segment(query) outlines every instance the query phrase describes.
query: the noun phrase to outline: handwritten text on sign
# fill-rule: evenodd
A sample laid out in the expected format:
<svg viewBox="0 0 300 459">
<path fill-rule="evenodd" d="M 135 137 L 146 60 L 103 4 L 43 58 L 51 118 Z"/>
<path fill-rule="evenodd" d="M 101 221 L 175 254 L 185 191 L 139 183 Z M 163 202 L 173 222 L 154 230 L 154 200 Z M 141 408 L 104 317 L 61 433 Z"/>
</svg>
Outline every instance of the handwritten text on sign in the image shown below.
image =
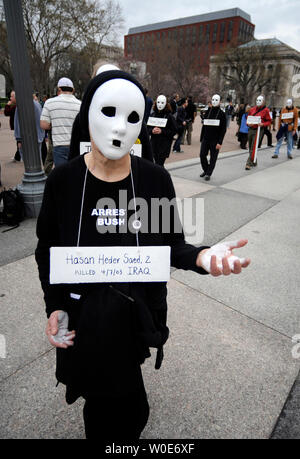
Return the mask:
<svg viewBox="0 0 300 459">
<path fill-rule="evenodd" d="M 261 117 L 259 116 L 248 116 L 247 119 L 247 124 L 250 125 L 257 125 L 261 123 Z"/>
<path fill-rule="evenodd" d="M 131 282 L 155 282 L 168 281 L 170 277 L 170 246 L 156 246 L 128 247 L 124 247 L 52 247 L 50 250 L 50 284 L 69 283 Z"/>
<path fill-rule="evenodd" d="M 292 112 L 288 113 L 284 113 L 281 115 L 281 119 L 284 120 L 293 119 L 294 117 L 294 113 Z"/>
<path fill-rule="evenodd" d="M 169 119 L 165 118 L 149 117 L 148 120 L 147 125 L 150 126 L 158 127 L 162 128 L 166 127 L 166 125 L 168 120 Z"/>
<path fill-rule="evenodd" d="M 204 125 L 209 126 L 219 126 L 220 124 L 220 120 L 214 119 L 205 119 L 204 121 Z"/>
</svg>

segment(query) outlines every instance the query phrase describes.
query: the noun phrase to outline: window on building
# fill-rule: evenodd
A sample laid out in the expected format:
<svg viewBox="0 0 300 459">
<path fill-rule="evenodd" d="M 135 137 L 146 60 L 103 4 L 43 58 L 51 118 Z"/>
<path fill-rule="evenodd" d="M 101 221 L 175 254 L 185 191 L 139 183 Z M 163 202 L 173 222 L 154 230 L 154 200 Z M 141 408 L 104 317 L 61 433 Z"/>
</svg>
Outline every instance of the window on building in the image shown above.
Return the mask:
<svg viewBox="0 0 300 459">
<path fill-rule="evenodd" d="M 210 24 L 207 24 L 206 27 L 206 34 L 205 32 L 206 37 L 205 40 L 207 45 L 209 43 L 210 35 Z"/>
<path fill-rule="evenodd" d="M 194 25 L 192 28 L 192 38 L 191 42 L 192 40 L 192 45 L 194 45 L 196 41 L 196 28 Z"/>
<path fill-rule="evenodd" d="M 233 21 L 229 21 L 228 28 L 227 37 L 227 41 L 231 41 L 232 37 L 233 27 Z"/>
<path fill-rule="evenodd" d="M 217 35 L 218 25 L 216 22 L 213 27 L 213 31 L 212 42 L 215 43 L 217 38 Z"/>
<path fill-rule="evenodd" d="M 220 42 L 224 42 L 225 30 L 225 22 L 222 22 L 220 27 L 220 31 L 219 40 Z"/>
<path fill-rule="evenodd" d="M 201 45 L 203 41 L 203 25 L 200 25 L 199 28 L 199 44 Z"/>
<path fill-rule="evenodd" d="M 179 42 L 182 43 L 183 43 L 184 30 L 185 29 L 181 28 L 179 30 Z"/>
</svg>

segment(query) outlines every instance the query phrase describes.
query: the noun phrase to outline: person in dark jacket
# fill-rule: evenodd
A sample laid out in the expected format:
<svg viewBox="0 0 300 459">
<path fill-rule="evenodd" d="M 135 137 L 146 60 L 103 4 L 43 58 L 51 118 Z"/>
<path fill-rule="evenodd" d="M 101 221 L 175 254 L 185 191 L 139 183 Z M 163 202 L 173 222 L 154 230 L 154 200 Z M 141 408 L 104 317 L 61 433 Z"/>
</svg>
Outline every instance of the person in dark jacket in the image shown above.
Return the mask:
<svg viewBox="0 0 300 459">
<path fill-rule="evenodd" d="M 200 154 L 200 159 L 203 171 L 200 175 L 200 177 L 205 177 L 205 180 L 209 181 L 215 167 L 218 156 L 226 131 L 226 117 L 220 106 L 220 96 L 215 94 L 212 98 L 212 107 L 208 109 L 204 117 L 200 138 L 201 145 Z M 210 163 L 207 159 L 208 153 L 210 153 Z"/>
<path fill-rule="evenodd" d="M 13 132 L 14 130 L 14 120 L 16 108 L 16 98 L 15 91 L 13 90 L 10 95 L 10 99 L 4 108 L 4 115 L 9 117 L 10 128 Z M 17 160 L 17 162 L 21 161 L 21 154 L 20 156 L 18 141 L 17 143 L 17 149 L 13 158 L 16 163 Z"/>
<path fill-rule="evenodd" d="M 188 100 L 184 99 L 183 103 L 178 107 L 177 112 L 176 120 L 178 136 L 173 146 L 173 152 L 176 153 L 183 153 L 183 150 L 181 150 L 181 145 L 184 133 L 184 131 L 186 124 L 186 112 L 185 110 L 188 104 Z"/>
<path fill-rule="evenodd" d="M 112 250 L 118 247 L 141 249 L 151 246 L 163 253 L 170 247 L 170 257 L 158 257 L 153 274 L 164 264 L 170 270 L 170 263 L 177 268 L 194 270 L 198 274 L 227 275 L 232 272 L 238 275 L 251 261 L 233 256 L 232 249 L 244 246 L 248 241 L 218 244 L 212 247 L 195 247 L 186 243 L 181 226 L 175 227 L 179 221 L 176 205 L 170 215 L 169 230 L 163 230 L 162 220 L 158 226 L 159 231 L 152 230 L 153 216 L 151 210 L 152 198 L 174 202 L 175 192 L 169 173 L 163 168 L 141 158 L 129 155 L 129 151 L 141 128 L 145 105 L 143 89 L 133 76 L 115 69 L 98 74 L 88 85 L 80 109 L 79 138 L 86 138 L 86 131 L 90 132 L 92 149 L 90 153 L 81 155 L 54 169 L 47 179 L 42 205 L 37 224 L 38 243 L 36 257 L 45 300 L 48 320 L 46 331 L 50 343 L 57 348 L 56 378 L 66 386 L 66 400 L 70 405 L 81 395 L 85 400 L 83 414 L 87 438 L 102 440 L 138 440 L 150 414 L 140 366 L 150 354 L 149 347 L 158 348 L 155 368 L 160 368 L 163 355 L 162 347 L 168 338 L 166 293 L 166 279 L 145 282 L 129 281 L 129 273 L 123 282 L 116 282 L 112 270 L 105 274 L 106 259 L 102 258 L 105 281 L 87 283 L 83 265 L 75 267 L 74 276 L 82 275 L 85 281 L 66 283 L 63 270 L 56 282 L 50 281 L 57 272 L 53 268 L 54 259 L 49 256 L 55 248 L 83 253 L 92 246 L 94 255 L 105 249 Z M 137 203 L 147 203 L 147 211 L 138 215 Z M 89 259 L 75 256 L 74 263 L 80 260 L 87 264 Z M 69 254 L 64 262 L 74 264 Z M 159 219 L 166 218 L 166 212 L 161 212 Z"/>
<path fill-rule="evenodd" d="M 177 127 L 174 118 L 172 114 L 170 105 L 167 102 L 166 96 L 162 95 L 159 95 L 156 100 L 154 105 L 154 109 L 149 120 L 151 123 L 148 127 L 148 131 L 150 136 L 152 149 L 154 155 L 155 163 L 163 166 L 167 158 L 169 157 L 173 138 L 177 131 Z M 156 119 L 158 126 L 154 126 Z"/>
</svg>

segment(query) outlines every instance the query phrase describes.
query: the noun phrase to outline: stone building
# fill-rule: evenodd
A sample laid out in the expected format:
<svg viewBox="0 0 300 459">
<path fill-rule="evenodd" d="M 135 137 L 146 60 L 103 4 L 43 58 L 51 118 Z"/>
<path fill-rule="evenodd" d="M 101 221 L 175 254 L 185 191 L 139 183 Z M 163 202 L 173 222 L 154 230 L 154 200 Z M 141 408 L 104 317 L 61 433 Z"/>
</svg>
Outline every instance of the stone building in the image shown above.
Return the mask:
<svg viewBox="0 0 300 459">
<path fill-rule="evenodd" d="M 259 40 L 253 40 L 247 43 L 240 45 L 236 50 L 232 50 L 232 56 L 229 52 L 210 57 L 210 68 L 209 75 L 211 90 L 220 92 L 224 100 L 231 99 L 235 102 L 239 102 L 243 101 L 253 104 L 258 93 L 263 93 L 266 97 L 267 106 L 274 106 L 279 108 L 285 104 L 287 98 L 292 97 L 295 105 L 300 106 L 300 52 L 275 38 Z M 248 88 L 243 84 L 243 80 L 249 80 L 253 75 L 258 78 L 254 85 L 255 77 L 249 84 Z"/>
</svg>

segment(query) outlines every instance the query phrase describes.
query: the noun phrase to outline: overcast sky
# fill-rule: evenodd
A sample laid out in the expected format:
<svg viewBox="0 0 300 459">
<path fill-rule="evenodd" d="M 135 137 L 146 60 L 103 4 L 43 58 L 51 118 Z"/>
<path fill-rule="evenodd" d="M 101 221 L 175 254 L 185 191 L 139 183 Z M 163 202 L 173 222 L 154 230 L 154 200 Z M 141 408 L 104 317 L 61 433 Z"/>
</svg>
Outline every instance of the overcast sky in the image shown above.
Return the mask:
<svg viewBox="0 0 300 459">
<path fill-rule="evenodd" d="M 127 34 L 129 28 L 163 21 L 173 19 L 207 13 L 215 11 L 238 7 L 247 13 L 251 16 L 251 21 L 255 26 L 255 37 L 259 39 L 275 37 L 296 49 L 300 52 L 300 0 L 190 0 L 119 0 L 119 3 L 122 8 L 125 21 L 125 25 L 124 34 Z"/>
</svg>

